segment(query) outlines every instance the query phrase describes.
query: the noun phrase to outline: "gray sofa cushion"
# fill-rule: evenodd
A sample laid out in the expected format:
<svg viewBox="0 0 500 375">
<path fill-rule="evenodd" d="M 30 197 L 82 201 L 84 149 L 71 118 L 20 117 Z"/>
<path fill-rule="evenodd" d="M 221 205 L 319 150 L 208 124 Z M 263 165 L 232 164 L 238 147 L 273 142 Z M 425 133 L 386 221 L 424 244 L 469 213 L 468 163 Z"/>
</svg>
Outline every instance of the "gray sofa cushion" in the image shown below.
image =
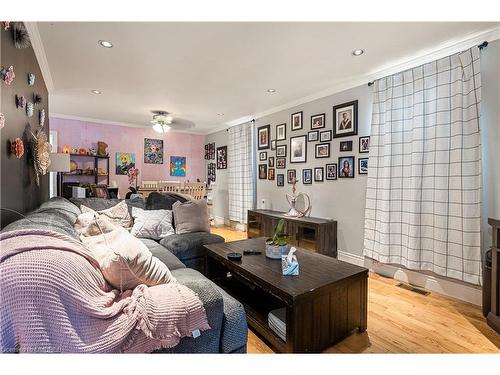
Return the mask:
<svg viewBox="0 0 500 375">
<path fill-rule="evenodd" d="M 121 202 L 123 200 L 118 198 L 113 199 L 95 198 L 70 198 L 70 201 L 79 208 L 82 204 L 96 211 L 104 210 L 114 206 Z M 145 202 L 143 198 L 139 197 L 139 198 L 130 199 L 126 199 L 125 201 L 129 209 L 130 216 L 132 214 L 132 207 L 136 207 L 140 208 L 145 209 Z"/>
<path fill-rule="evenodd" d="M 148 196 L 146 200 L 146 210 L 157 210 L 162 209 L 171 210 L 174 203 L 178 201 L 182 203 L 187 201 L 186 197 L 170 192 L 151 192 Z"/>
<path fill-rule="evenodd" d="M 182 261 L 205 256 L 206 251 L 203 246 L 205 244 L 225 242 L 223 237 L 205 232 L 193 232 L 195 233 L 177 234 L 171 235 L 164 238 L 159 243 L 170 251 L 178 258 Z"/>
<path fill-rule="evenodd" d="M 242 304 L 217 285 L 212 283 L 215 288 L 222 296 L 224 309 L 223 310 L 224 314 L 222 327 L 220 347 L 220 352 L 225 353 L 245 353 L 248 333 L 245 310 Z M 185 285 L 189 285 L 199 283 L 204 280 L 208 281 L 208 279 L 196 270 L 188 268 L 172 271 L 172 275 L 181 283 Z"/>
<path fill-rule="evenodd" d="M 145 244 L 152 254 L 164 263 L 171 271 L 177 269 L 181 268 L 185 268 L 185 265 L 174 255 L 164 247 L 157 242 L 151 239 L 141 238 L 140 240 Z"/>
<path fill-rule="evenodd" d="M 175 224 L 175 232 L 178 234 L 182 234 L 198 232 L 210 232 L 210 221 L 208 211 L 207 202 L 204 200 L 194 200 L 181 203 L 176 201 L 173 205 L 173 213 Z"/>
</svg>

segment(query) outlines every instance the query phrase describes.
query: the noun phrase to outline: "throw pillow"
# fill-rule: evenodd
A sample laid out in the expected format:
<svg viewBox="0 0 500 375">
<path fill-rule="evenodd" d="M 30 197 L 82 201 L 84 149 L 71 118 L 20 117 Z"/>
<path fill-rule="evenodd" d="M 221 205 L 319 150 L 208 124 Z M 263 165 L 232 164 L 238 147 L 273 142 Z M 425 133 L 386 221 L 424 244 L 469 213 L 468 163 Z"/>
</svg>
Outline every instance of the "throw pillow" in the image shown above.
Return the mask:
<svg viewBox="0 0 500 375">
<path fill-rule="evenodd" d="M 151 192 L 148 196 L 146 200 L 146 210 L 156 210 L 163 209 L 172 210 L 172 206 L 176 201 L 180 201 L 182 203 L 188 200 L 187 198 L 179 194 L 171 192 Z"/>
<path fill-rule="evenodd" d="M 193 200 L 182 203 L 176 201 L 173 205 L 173 212 L 175 223 L 175 232 L 179 234 L 197 232 L 210 232 L 210 225 L 207 204 L 205 200 Z"/>
<path fill-rule="evenodd" d="M 120 201 L 119 203 L 112 207 L 103 210 L 97 211 L 98 214 L 106 216 L 110 221 L 125 228 L 131 227 L 133 223 L 132 218 L 129 212 L 128 207 L 125 201 Z M 96 211 L 86 206 L 81 205 L 81 209 L 82 213 L 96 213 Z"/>
<path fill-rule="evenodd" d="M 172 211 L 168 210 L 145 210 L 134 207 L 132 209 L 132 215 L 134 219 L 134 224 L 131 230 L 131 234 L 140 238 L 148 238 L 158 240 L 170 235 L 175 234 L 172 224 Z"/>
</svg>

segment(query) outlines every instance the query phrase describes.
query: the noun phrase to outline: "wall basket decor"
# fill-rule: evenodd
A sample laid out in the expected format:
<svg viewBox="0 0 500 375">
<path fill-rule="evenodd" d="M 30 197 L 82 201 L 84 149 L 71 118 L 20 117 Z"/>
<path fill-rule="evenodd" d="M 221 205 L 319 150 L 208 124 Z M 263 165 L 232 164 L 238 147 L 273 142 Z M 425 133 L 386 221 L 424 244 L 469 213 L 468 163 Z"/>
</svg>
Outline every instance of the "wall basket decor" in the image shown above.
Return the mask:
<svg viewBox="0 0 500 375">
<path fill-rule="evenodd" d="M 26 113 L 28 117 L 32 117 L 33 116 L 34 108 L 33 104 L 32 102 L 28 102 L 26 105 Z"/>
<path fill-rule="evenodd" d="M 34 170 L 35 168 L 36 185 L 40 187 L 40 175 L 45 175 L 50 165 L 50 159 L 51 145 L 49 144 L 47 135 L 44 131 L 42 127 L 39 127 L 35 134 L 30 130 L 31 136 L 31 147 L 33 156 Z"/>
<path fill-rule="evenodd" d="M 28 85 L 30 86 L 34 86 L 35 80 L 35 74 L 31 73 L 28 73 Z"/>
<path fill-rule="evenodd" d="M 0 78 L 8 85 L 10 85 L 14 79 L 15 77 L 14 68 L 15 67 L 11 66 L 8 68 L 2 67 L 0 70 Z"/>
<path fill-rule="evenodd" d="M 22 96 L 18 96 L 17 93 L 15 97 L 16 104 L 16 108 L 25 108 L 27 101 L 25 97 L 21 95 Z"/>
<path fill-rule="evenodd" d="M 26 48 L 31 46 L 31 42 L 27 31 L 23 22 L 15 22 L 13 28 L 13 34 L 14 44 L 15 48 L 22 49 Z"/>
<path fill-rule="evenodd" d="M 3 113 L 0 113 L 0 129 L 2 129 L 5 125 L 5 117 Z"/>
<path fill-rule="evenodd" d="M 39 123 L 40 127 L 43 127 L 44 126 L 45 118 L 45 110 L 43 109 L 42 108 L 39 112 Z"/>
<path fill-rule="evenodd" d="M 10 149 L 11 153 L 15 155 L 17 159 L 20 159 L 24 154 L 24 144 L 22 139 L 18 137 L 11 141 L 10 142 Z"/>
</svg>

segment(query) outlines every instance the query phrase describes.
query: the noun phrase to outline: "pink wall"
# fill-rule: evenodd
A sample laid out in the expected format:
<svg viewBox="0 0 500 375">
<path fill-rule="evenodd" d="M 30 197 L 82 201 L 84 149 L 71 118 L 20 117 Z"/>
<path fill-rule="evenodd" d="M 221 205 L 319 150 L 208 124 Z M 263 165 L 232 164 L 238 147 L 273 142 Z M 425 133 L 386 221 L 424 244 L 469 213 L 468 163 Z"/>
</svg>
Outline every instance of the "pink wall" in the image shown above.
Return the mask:
<svg viewBox="0 0 500 375">
<path fill-rule="evenodd" d="M 97 141 L 103 141 L 107 143 L 110 157 L 110 184 L 115 180 L 122 198 L 128 190 L 129 184 L 127 176 L 115 174 L 115 152 L 122 152 L 135 153 L 136 165 L 140 172 L 138 181 L 140 185 L 142 180 L 188 180 L 194 182 L 198 177 L 201 181 L 205 181 L 205 174 L 204 145 L 205 139 L 204 135 L 200 135 L 172 132 L 165 134 L 160 134 L 148 128 L 136 128 L 56 118 L 50 118 L 50 129 L 58 132 L 58 152 L 62 152 L 62 148 L 65 144 L 75 148 L 97 148 Z M 144 164 L 144 138 L 164 139 L 164 164 Z M 169 165 L 171 156 L 186 156 L 186 177 L 176 177 L 170 176 Z M 75 159 L 79 164 L 79 168 L 86 167 L 82 162 L 83 158 Z M 91 182 L 93 177 L 81 177 L 80 181 L 87 179 Z M 106 166 L 102 160 L 100 166 Z M 71 179 L 65 176 L 65 181 Z"/>
</svg>

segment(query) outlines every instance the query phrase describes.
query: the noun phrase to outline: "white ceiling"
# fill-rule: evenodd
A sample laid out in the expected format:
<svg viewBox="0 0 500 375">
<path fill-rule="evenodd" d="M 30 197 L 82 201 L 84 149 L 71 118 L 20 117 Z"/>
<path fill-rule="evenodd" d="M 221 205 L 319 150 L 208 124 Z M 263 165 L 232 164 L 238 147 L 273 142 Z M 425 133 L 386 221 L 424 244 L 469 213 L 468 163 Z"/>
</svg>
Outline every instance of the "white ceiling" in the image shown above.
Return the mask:
<svg viewBox="0 0 500 375">
<path fill-rule="evenodd" d="M 148 127 L 152 110 L 163 109 L 197 124 L 191 131 L 207 133 L 233 120 L 279 107 L 326 90 L 348 80 L 366 76 L 388 66 L 497 27 L 498 23 L 464 22 L 428 23 L 151 23 L 120 22 L 119 23 L 37 23 L 53 82 L 50 109 L 51 113 Z M 97 45 L 100 39 L 110 40 L 115 45 L 110 50 Z M 354 58 L 350 53 L 357 48 L 365 49 L 365 54 Z M 103 90 L 101 95 L 91 94 L 90 89 Z M 268 88 L 274 88 L 278 91 L 273 94 L 266 93 Z"/>
</svg>

